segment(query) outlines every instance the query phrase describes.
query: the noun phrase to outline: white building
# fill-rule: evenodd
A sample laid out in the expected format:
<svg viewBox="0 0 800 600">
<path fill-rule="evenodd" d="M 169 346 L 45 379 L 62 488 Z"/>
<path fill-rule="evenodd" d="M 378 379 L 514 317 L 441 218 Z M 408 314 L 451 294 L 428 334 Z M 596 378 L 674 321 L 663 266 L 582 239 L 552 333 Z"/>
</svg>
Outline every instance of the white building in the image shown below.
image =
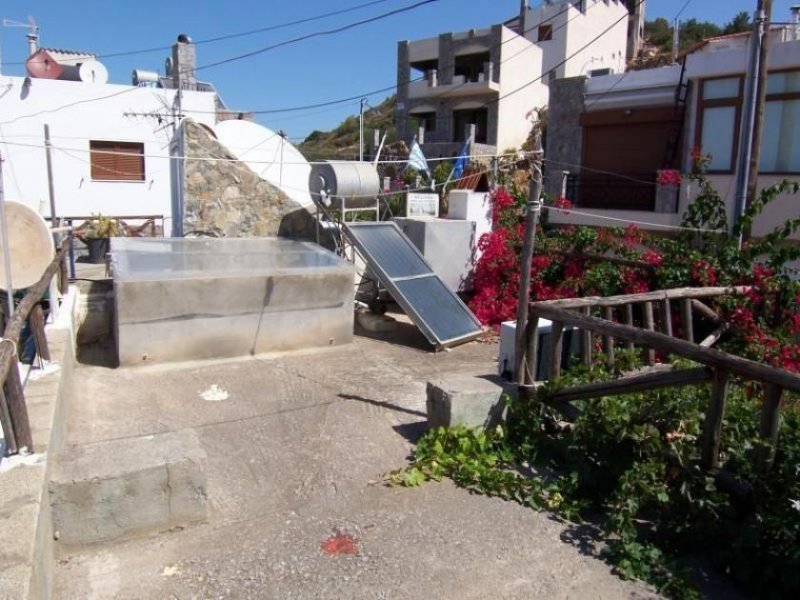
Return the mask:
<svg viewBox="0 0 800 600">
<path fill-rule="evenodd" d="M 619 0 L 548 0 L 534 9 L 523 0 L 519 15 L 505 23 L 483 29 L 441 34 L 436 37 L 398 44 L 398 81 L 397 114 L 398 136 L 409 140 L 424 130 L 424 150 L 429 157 L 455 155 L 474 127 L 473 153 L 491 152 L 522 146 L 532 128 L 528 115 L 532 109 L 547 106 L 549 83 L 556 78 L 593 72 L 602 73 L 621 72 L 625 70 L 629 15 L 626 3 Z"/>
<path fill-rule="evenodd" d="M 6 198 L 22 201 L 49 217 L 50 207 L 43 127 L 49 125 L 56 213 L 60 217 L 78 217 L 99 214 L 114 216 L 163 216 L 164 231 L 170 232 L 172 215 L 172 171 L 170 148 L 179 114 L 213 127 L 221 103 L 213 88 L 194 79 L 194 46 L 183 35 L 173 49 L 172 72 L 165 78 L 153 73 L 139 72 L 139 85 L 106 84 L 106 70 L 89 55 L 42 48 L 31 54 L 27 64 L 29 77 L 0 76 L 0 151 L 3 157 L 3 184 Z M 183 88 L 178 101 L 178 86 Z"/>
</svg>

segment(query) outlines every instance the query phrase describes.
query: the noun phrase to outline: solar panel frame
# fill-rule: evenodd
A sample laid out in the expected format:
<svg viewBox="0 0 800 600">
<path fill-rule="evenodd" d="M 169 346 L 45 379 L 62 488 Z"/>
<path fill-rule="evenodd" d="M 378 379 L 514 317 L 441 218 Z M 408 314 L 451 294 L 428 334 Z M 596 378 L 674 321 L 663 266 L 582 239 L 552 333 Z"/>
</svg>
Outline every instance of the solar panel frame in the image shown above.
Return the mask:
<svg viewBox="0 0 800 600">
<path fill-rule="evenodd" d="M 460 298 L 449 288 L 433 270 L 418 249 L 402 232 L 394 222 L 366 222 L 362 223 L 347 223 L 344 227 L 347 236 L 384 286 L 405 312 L 411 318 L 431 344 L 439 348 L 446 348 L 473 340 L 481 336 L 483 332 L 482 325 Z M 437 332 L 435 324 L 430 323 L 422 314 L 414 304 L 413 300 L 401 287 L 410 287 L 398 285 L 406 282 L 430 278 L 437 280 L 443 289 L 450 293 L 450 306 L 460 311 L 474 328 L 464 327 L 468 331 L 461 335 L 443 337 Z M 376 253 L 370 250 L 370 243 L 376 242 L 374 235 L 371 240 L 358 236 L 361 231 L 376 233 L 380 227 L 406 250 L 400 250 L 412 253 L 405 263 L 409 265 L 414 264 L 407 275 L 391 276 L 386 267 L 375 259 Z M 423 273 L 419 267 L 420 262 L 428 271 Z M 386 252 L 383 248 L 379 254 L 386 256 Z"/>
</svg>

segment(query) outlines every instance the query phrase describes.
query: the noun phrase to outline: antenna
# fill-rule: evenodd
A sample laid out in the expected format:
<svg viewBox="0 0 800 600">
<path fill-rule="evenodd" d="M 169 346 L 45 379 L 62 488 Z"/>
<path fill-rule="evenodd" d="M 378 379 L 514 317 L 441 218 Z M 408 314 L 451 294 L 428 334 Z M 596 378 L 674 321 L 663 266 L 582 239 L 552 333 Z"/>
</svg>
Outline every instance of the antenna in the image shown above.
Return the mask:
<svg viewBox="0 0 800 600">
<path fill-rule="evenodd" d="M 2 27 L 7 28 L 24 28 L 28 29 L 27 39 L 28 41 L 28 56 L 33 54 L 38 50 L 39 32 L 39 27 L 33 17 L 29 15 L 27 22 L 21 22 L 8 19 L 2 19 Z M 2 66 L 2 62 L 0 59 L 0 67 Z"/>
</svg>

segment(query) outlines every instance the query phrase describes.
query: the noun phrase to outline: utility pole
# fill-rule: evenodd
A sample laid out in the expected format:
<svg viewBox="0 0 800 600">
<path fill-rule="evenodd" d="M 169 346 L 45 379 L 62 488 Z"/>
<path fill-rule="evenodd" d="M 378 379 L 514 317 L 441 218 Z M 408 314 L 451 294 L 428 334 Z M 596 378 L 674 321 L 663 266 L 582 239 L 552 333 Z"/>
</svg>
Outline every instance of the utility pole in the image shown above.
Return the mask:
<svg viewBox="0 0 800 600">
<path fill-rule="evenodd" d="M 366 98 L 360 98 L 359 125 L 359 161 L 363 163 L 364 157 L 364 107 L 366 103 Z"/>
<path fill-rule="evenodd" d="M 3 265 L 5 272 L 5 281 L 1 283 L 5 286 L 6 294 L 7 309 L 6 313 L 6 323 L 9 322 L 14 311 L 12 274 L 11 271 L 10 246 L 6 216 L 2 166 L 3 160 L 2 155 L 0 155 L 0 232 L 4 261 Z"/>
<path fill-rule="evenodd" d="M 60 222 L 57 220 L 56 211 L 55 195 L 53 171 L 52 160 L 52 148 L 51 144 L 49 124 L 44 124 L 44 137 L 46 157 L 46 164 L 47 172 L 51 222 L 51 226 L 55 228 L 60 226 Z"/>
<path fill-rule="evenodd" d="M 757 86 L 757 96 L 755 102 L 755 119 L 753 129 L 753 151 L 750 158 L 746 206 L 750 206 L 755 200 L 757 192 L 759 168 L 760 164 L 762 136 L 766 101 L 767 80 L 768 76 L 769 38 L 773 0 L 759 0 L 758 7 L 759 14 L 763 19 Z M 743 240 L 749 239 L 750 233 L 749 229 L 743 233 Z"/>
</svg>

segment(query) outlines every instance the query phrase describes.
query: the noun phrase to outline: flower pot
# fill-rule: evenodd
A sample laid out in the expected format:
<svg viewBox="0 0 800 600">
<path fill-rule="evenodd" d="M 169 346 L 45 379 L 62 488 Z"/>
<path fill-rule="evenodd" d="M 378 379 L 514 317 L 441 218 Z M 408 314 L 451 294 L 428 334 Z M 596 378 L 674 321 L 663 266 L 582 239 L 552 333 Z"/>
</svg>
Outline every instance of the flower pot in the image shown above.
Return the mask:
<svg viewBox="0 0 800 600">
<path fill-rule="evenodd" d="M 105 262 L 105 258 L 109 250 L 109 238 L 89 238 L 84 240 L 89 252 L 89 262 L 95 264 L 101 264 Z"/>
</svg>

